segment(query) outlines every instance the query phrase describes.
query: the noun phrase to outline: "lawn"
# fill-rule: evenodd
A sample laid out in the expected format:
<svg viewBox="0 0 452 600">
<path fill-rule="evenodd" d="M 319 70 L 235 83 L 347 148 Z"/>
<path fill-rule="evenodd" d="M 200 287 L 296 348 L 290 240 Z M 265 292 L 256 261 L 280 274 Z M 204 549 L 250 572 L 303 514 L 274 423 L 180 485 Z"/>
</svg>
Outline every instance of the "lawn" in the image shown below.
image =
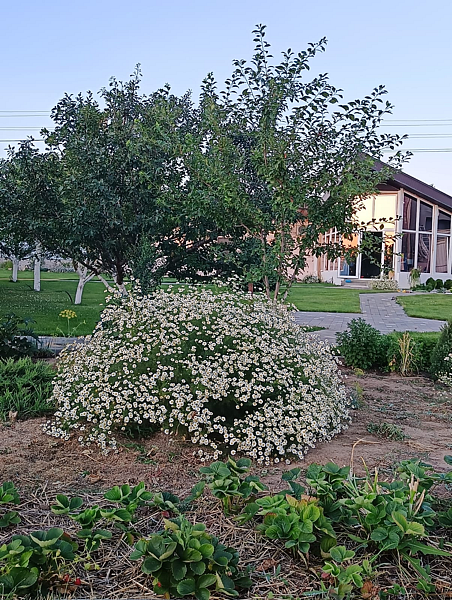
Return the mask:
<svg viewBox="0 0 452 600">
<path fill-rule="evenodd" d="M 446 294 L 422 294 L 416 295 L 399 296 L 397 301 L 404 309 L 407 315 L 411 317 L 416 317 L 441 320 L 452 320 L 452 295 Z"/>
<path fill-rule="evenodd" d="M 35 320 L 35 332 L 41 335 L 62 335 L 57 331 L 58 327 L 67 331 L 67 322 L 58 316 L 62 310 L 70 308 L 76 312 L 77 318 L 70 321 L 70 328 L 78 326 L 76 335 L 86 335 L 91 333 L 98 320 L 104 301 L 104 286 L 96 279 L 85 285 L 82 306 L 73 306 L 71 298 L 74 299 L 78 279 L 76 274 L 45 272 L 41 273 L 41 292 L 34 292 L 32 288 L 33 273 L 29 271 L 19 272 L 19 280 L 16 284 L 9 281 L 11 272 L 0 268 L 0 317 L 12 311 L 20 317 L 28 317 Z M 370 293 L 356 289 L 346 289 L 328 284 L 296 284 L 290 291 L 288 301 L 296 306 L 299 310 L 321 312 L 360 313 L 359 293 Z M 428 296 L 433 300 L 450 300 L 449 309 L 452 319 L 452 297 Z M 403 300 L 416 300 L 410 297 Z"/>
<path fill-rule="evenodd" d="M 359 295 L 363 291 L 356 289 L 345 289 L 338 286 L 327 284 L 301 284 L 293 286 L 288 295 L 288 301 L 296 306 L 299 310 L 320 312 L 357 313 L 361 312 L 360 308 Z"/>
<path fill-rule="evenodd" d="M 71 309 L 77 314 L 77 318 L 71 319 L 70 324 L 71 328 L 78 326 L 76 335 L 86 335 L 92 332 L 95 325 L 99 319 L 99 315 L 105 300 L 104 287 L 101 282 L 89 282 L 85 287 L 82 305 L 74 306 L 71 300 L 75 295 L 77 280 L 61 280 L 52 281 L 44 277 L 41 282 L 41 292 L 35 292 L 32 288 L 32 282 L 22 278 L 16 283 L 12 283 L 0 277 L 0 317 L 12 312 L 21 317 L 33 319 L 35 332 L 41 335 L 63 335 L 57 331 L 58 326 L 67 333 L 67 321 L 59 317 L 59 313 L 65 309 Z M 62 275 L 53 273 L 50 275 Z"/>
</svg>

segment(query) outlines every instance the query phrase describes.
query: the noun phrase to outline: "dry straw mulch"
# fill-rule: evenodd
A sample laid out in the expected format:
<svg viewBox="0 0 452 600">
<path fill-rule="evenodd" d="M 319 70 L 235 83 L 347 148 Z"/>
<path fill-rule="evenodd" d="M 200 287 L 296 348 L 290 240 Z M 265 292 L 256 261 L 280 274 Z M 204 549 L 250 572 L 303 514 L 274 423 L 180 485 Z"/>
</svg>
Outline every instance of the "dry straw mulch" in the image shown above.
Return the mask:
<svg viewBox="0 0 452 600">
<path fill-rule="evenodd" d="M 295 558 L 283 549 L 283 544 L 266 539 L 255 530 L 252 522 L 240 527 L 231 516 L 224 516 L 220 502 L 207 493 L 196 501 L 186 515 L 190 521 L 205 523 L 208 532 L 219 538 L 222 543 L 236 548 L 240 554 L 242 568 L 251 568 L 254 585 L 250 590 L 242 591 L 240 598 L 288 600 L 302 599 L 305 593 L 320 589 L 321 562 L 313 557 L 302 556 Z M 82 563 L 69 563 L 72 578 L 80 577 L 82 584 L 75 589 L 64 589 L 60 581 L 54 591 L 56 596 L 66 595 L 75 598 L 112 599 L 145 599 L 158 597 L 152 592 L 152 580 L 140 571 L 140 562 L 130 561 L 129 556 L 132 550 L 121 531 L 116 530 L 111 540 L 104 542 L 100 549 L 93 554 L 97 570 L 85 570 Z M 407 600 L 452 598 L 452 560 L 439 557 L 424 557 L 422 561 L 430 566 L 436 593 L 426 596 L 416 590 L 417 576 L 407 565 L 397 565 L 397 559 L 382 563 L 379 558 L 378 574 L 367 588 L 368 594 L 354 596 L 370 600 L 377 600 L 379 590 L 384 590 L 397 583 L 406 587 L 408 595 L 403 597 Z M 66 517 L 55 515 L 49 510 L 58 492 L 75 496 L 73 488 L 68 490 L 46 484 L 26 494 L 22 493 L 23 503 L 17 507 L 23 521 L 14 528 L 0 532 L 0 545 L 8 541 L 14 533 L 26 534 L 36 530 L 59 526 L 76 539 L 77 524 Z M 162 529 L 162 514 L 157 510 L 139 509 L 135 528 L 144 538 Z M 86 506 L 97 504 L 102 505 L 108 504 L 101 493 L 94 492 L 81 494 Z M 345 537 L 338 543 L 351 543 Z M 212 594 L 212 600 L 225 597 Z M 313 596 L 320 599 L 326 596 Z"/>
</svg>

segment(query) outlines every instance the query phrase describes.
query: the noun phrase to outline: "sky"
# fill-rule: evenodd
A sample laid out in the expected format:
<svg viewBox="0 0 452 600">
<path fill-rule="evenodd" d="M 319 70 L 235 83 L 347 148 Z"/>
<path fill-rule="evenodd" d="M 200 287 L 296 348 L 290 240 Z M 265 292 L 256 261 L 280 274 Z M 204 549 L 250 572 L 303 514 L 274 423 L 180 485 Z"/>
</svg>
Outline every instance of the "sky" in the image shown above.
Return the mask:
<svg viewBox="0 0 452 600">
<path fill-rule="evenodd" d="M 343 89 L 345 101 L 364 96 L 378 85 L 384 84 L 388 91 L 387 99 L 396 106 L 381 131 L 410 135 L 403 148 L 416 150 L 404 171 L 452 196 L 452 0 L 309 0 L 228 0 L 173 0 L 169 2 L 150 0 L 79 0 L 73 3 L 66 0 L 0 0 L 0 26 L 2 49 L 0 64 L 0 156 L 4 156 L 9 141 L 32 135 L 38 139 L 40 127 L 51 125 L 49 111 L 65 93 L 94 92 L 107 85 L 110 76 L 126 81 L 137 63 L 142 64 L 142 93 L 151 93 L 168 82 L 176 95 L 191 89 L 197 100 L 201 82 L 208 72 L 213 72 L 218 82 L 223 82 L 233 72 L 232 59 L 251 58 L 254 46 L 252 32 L 257 23 L 267 24 L 267 37 L 275 57 L 288 48 L 298 51 L 325 36 L 328 40 L 327 51 L 313 59 L 311 74 L 328 73 L 332 84 Z"/>
</svg>

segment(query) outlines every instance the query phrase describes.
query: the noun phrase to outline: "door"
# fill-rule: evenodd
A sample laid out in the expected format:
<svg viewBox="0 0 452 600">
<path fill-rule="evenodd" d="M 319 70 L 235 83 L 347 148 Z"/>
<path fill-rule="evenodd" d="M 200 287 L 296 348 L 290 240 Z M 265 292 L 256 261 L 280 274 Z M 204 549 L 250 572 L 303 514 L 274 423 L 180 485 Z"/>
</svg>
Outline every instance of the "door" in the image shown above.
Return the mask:
<svg viewBox="0 0 452 600">
<path fill-rule="evenodd" d="M 383 232 L 364 232 L 362 240 L 362 245 L 364 248 L 361 257 L 361 267 L 360 278 L 373 278 L 380 277 L 382 265 L 382 254 Z"/>
</svg>

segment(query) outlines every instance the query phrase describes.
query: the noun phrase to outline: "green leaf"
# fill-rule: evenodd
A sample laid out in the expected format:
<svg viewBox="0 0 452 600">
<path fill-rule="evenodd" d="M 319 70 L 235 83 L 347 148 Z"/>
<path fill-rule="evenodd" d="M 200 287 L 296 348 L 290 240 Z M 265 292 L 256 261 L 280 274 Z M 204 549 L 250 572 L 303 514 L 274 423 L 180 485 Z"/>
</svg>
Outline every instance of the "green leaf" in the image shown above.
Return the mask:
<svg viewBox="0 0 452 600">
<path fill-rule="evenodd" d="M 107 491 L 104 495 L 105 498 L 113 502 L 117 502 L 121 500 L 123 496 L 119 487 L 120 486 L 114 486 L 113 488 Z"/>
<path fill-rule="evenodd" d="M 423 525 L 419 523 L 415 522 L 409 522 L 408 525 L 407 529 L 405 532 L 406 535 L 414 535 L 421 536 L 425 535 L 425 529 Z"/>
<path fill-rule="evenodd" d="M 155 558 L 151 556 L 145 558 L 142 565 L 142 570 L 145 574 L 149 574 L 153 573 L 157 571 L 161 568 L 162 564 L 160 561 Z"/>
<path fill-rule="evenodd" d="M 209 600 L 210 596 L 210 592 L 208 589 L 204 588 L 197 588 L 195 592 L 195 596 L 197 600 Z"/>
<path fill-rule="evenodd" d="M 206 566 L 206 564 L 202 561 L 198 561 L 200 562 L 193 562 L 189 564 L 189 566 L 192 572 L 197 575 L 201 575 L 205 572 Z"/>
<path fill-rule="evenodd" d="M 444 458 L 444 460 L 447 464 L 452 466 L 452 455 L 445 455 Z"/>
<path fill-rule="evenodd" d="M 391 516 L 393 520 L 397 525 L 404 533 L 407 531 L 408 525 L 407 519 L 405 517 L 402 513 L 398 511 L 394 511 Z"/>
<path fill-rule="evenodd" d="M 177 592 L 183 596 L 192 594 L 195 592 L 195 588 L 196 588 L 194 579 L 188 578 L 178 583 L 177 588 Z"/>
<path fill-rule="evenodd" d="M 200 577 L 197 581 L 197 587 L 202 588 L 210 587 L 216 583 L 217 579 L 216 575 L 212 574 L 205 574 Z"/>
<path fill-rule="evenodd" d="M 173 575 L 176 580 L 181 580 L 186 576 L 187 570 L 187 566 L 183 561 L 176 559 L 178 560 L 174 560 L 171 564 L 171 568 Z"/>
<path fill-rule="evenodd" d="M 403 544 L 403 548 L 410 551 L 410 553 L 415 553 L 420 552 L 425 555 L 429 555 L 444 556 L 448 557 L 452 556 L 450 552 L 445 551 L 435 547 L 424 544 L 417 540 L 410 539 Z"/>
<path fill-rule="evenodd" d="M 207 543 L 200 545 L 199 549 L 198 549 L 201 554 L 203 558 L 208 558 L 212 556 L 214 552 L 215 549 L 213 545 L 208 543 Z"/>
</svg>

